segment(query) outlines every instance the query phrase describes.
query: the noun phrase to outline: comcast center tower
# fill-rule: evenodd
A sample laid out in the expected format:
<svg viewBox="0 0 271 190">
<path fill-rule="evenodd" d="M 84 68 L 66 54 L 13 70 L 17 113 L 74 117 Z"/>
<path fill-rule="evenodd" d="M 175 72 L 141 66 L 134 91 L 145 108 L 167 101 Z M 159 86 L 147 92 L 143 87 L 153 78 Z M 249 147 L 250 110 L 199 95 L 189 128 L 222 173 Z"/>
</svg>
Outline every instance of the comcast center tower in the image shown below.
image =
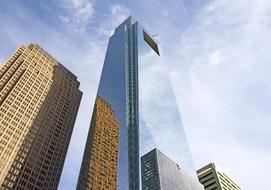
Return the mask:
<svg viewBox="0 0 271 190">
<path fill-rule="evenodd" d="M 181 118 L 172 88 L 166 66 L 161 59 L 158 46 L 151 36 L 142 27 L 138 22 L 130 17 L 120 24 L 116 29 L 109 41 L 99 86 L 84 154 L 77 186 L 77 190 L 93 189 L 139 190 L 141 185 L 140 178 L 140 157 L 156 147 L 173 160 L 178 163 L 185 169 L 193 173 L 194 169 Z"/>
</svg>

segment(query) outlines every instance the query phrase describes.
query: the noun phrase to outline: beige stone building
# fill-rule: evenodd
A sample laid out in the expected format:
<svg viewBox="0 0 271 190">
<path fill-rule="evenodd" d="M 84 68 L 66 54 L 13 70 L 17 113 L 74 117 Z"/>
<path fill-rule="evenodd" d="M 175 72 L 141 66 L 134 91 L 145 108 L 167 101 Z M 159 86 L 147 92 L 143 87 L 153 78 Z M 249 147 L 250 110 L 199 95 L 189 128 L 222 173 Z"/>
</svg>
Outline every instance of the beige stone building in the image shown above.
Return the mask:
<svg viewBox="0 0 271 190">
<path fill-rule="evenodd" d="M 73 129 L 82 94 L 79 88 L 79 83 L 76 76 L 69 71 L 39 46 L 31 44 L 20 46 L 4 65 L 0 70 L 0 189 L 22 189 L 33 190 L 48 189 L 52 190 L 57 189 L 65 158 Z"/>
<path fill-rule="evenodd" d="M 198 170 L 197 173 L 199 180 L 204 186 L 205 190 L 241 190 L 241 187 L 230 177 L 226 174 L 213 163 L 211 163 Z"/>
</svg>

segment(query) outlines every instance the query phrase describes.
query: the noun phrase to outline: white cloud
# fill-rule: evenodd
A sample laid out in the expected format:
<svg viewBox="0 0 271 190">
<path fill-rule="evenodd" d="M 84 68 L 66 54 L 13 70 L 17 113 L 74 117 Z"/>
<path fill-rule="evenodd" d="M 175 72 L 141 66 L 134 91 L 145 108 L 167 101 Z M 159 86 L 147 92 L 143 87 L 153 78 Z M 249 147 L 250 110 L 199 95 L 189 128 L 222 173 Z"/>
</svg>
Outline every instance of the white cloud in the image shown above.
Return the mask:
<svg viewBox="0 0 271 190">
<path fill-rule="evenodd" d="M 271 3 L 265 0 L 258 1 L 248 0 L 218 0 L 212 1 L 200 10 L 184 31 L 180 41 L 176 47 L 178 60 L 172 60 L 173 65 L 172 77 L 183 115 L 185 125 L 192 149 L 194 159 L 198 168 L 209 162 L 215 161 L 240 183 L 243 188 L 247 190 L 261 189 L 268 190 L 268 175 L 270 168 L 271 153 L 270 148 L 271 144 L 269 140 L 271 135 L 270 125 L 271 89 L 270 79 L 271 73 L 270 58 L 271 40 L 271 20 L 269 14 Z M 261 177 L 256 177 L 250 173 L 258 173 Z"/>
<path fill-rule="evenodd" d="M 97 29 L 97 32 L 100 36 L 108 38 L 109 37 L 112 35 L 116 27 L 128 17 L 130 13 L 130 11 L 126 6 L 117 4 L 115 4 L 110 6 L 110 12 L 107 16 L 106 14 L 106 18 L 100 25 Z"/>
<path fill-rule="evenodd" d="M 126 18 L 127 18 L 127 17 L 129 14 L 129 9 L 123 5 L 115 5 L 117 4 L 111 6 L 111 16 L 113 16 L 116 24 L 118 24 Z"/>
<path fill-rule="evenodd" d="M 61 15 L 60 14 L 59 19 L 77 32 L 82 32 L 86 29 L 85 28 L 89 23 L 93 17 L 95 11 L 94 10 L 94 3 L 88 0 L 65 0 L 61 2 L 63 8 L 67 10 L 67 15 Z"/>
<path fill-rule="evenodd" d="M 218 50 L 216 50 L 212 52 L 209 54 L 209 64 L 213 66 L 218 66 L 221 62 L 221 52 Z"/>
<path fill-rule="evenodd" d="M 66 24 L 70 23 L 70 19 L 66 16 L 60 16 L 59 19 L 64 23 L 68 23 Z"/>
</svg>

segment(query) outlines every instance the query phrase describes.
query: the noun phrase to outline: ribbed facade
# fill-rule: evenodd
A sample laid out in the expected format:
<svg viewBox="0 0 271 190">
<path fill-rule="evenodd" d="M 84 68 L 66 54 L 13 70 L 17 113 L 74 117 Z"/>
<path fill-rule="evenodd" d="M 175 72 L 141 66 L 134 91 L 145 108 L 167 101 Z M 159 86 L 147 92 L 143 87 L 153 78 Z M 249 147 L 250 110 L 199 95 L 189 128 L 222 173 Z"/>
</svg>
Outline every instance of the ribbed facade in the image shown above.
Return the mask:
<svg viewBox="0 0 271 190">
<path fill-rule="evenodd" d="M 200 181 L 204 186 L 205 190 L 241 190 L 241 187 L 231 178 L 221 170 L 217 168 L 215 164 L 213 163 L 212 163 L 202 168 L 197 171 L 198 177 Z"/>
<path fill-rule="evenodd" d="M 74 75 L 41 48 L 37 45 L 32 44 L 27 46 L 21 45 L 17 50 L 9 59 L 0 70 L 0 189 L 27 189 L 32 190 L 48 189 L 52 190 L 57 189 L 64 162 L 77 113 L 81 99 L 82 93 L 79 89 L 79 83 Z"/>
</svg>

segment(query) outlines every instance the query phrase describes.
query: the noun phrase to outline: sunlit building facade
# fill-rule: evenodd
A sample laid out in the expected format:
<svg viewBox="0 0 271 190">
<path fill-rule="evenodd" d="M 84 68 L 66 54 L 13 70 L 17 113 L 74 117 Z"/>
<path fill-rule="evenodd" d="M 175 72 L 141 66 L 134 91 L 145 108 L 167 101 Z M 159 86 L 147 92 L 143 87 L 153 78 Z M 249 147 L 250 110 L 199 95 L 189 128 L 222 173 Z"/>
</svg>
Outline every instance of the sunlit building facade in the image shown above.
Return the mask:
<svg viewBox="0 0 271 190">
<path fill-rule="evenodd" d="M 118 151 L 116 189 L 121 190 L 137 190 L 141 188 L 140 173 L 140 157 L 156 147 L 167 155 L 179 163 L 182 163 L 184 168 L 195 175 L 193 164 L 186 138 L 181 118 L 171 85 L 166 65 L 164 63 L 157 44 L 138 22 L 130 17 L 120 24 L 116 29 L 109 41 L 97 95 L 110 105 L 119 124 L 118 141 Z M 89 189 L 86 184 L 93 180 L 90 175 L 91 171 L 89 155 L 91 155 L 93 142 L 88 138 L 84 154 L 77 186 L 77 190 L 82 190 Z M 89 133 L 93 133 L 94 126 L 91 123 Z M 110 145 L 106 147 L 110 150 Z M 108 161 L 112 158 L 108 157 Z"/>
<path fill-rule="evenodd" d="M 204 186 L 205 190 L 241 190 L 241 188 L 237 183 L 237 182 L 230 177 L 220 169 L 213 163 L 210 163 L 197 171 L 197 173 L 199 180 Z"/>
<path fill-rule="evenodd" d="M 37 45 L 31 44 L 20 46 L 4 65 L 0 70 L 0 189 L 16 189 L 20 190 L 24 189 L 33 190 L 53 190 L 57 189 L 73 128 L 82 94 L 79 88 L 79 83 L 74 75 L 40 47 Z"/>
</svg>

